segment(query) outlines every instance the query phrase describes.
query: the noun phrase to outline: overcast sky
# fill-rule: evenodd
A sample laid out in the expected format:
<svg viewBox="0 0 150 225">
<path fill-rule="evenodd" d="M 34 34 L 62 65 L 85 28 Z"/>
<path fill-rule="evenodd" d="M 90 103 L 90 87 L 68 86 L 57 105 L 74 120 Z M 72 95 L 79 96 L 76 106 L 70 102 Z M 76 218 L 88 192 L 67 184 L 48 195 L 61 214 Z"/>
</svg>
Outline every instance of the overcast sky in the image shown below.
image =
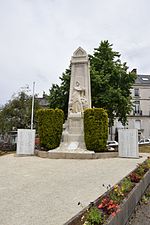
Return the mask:
<svg viewBox="0 0 150 225">
<path fill-rule="evenodd" d="M 93 54 L 93 49 L 97 47 L 102 40 L 107 40 L 113 45 L 113 49 L 120 52 L 122 62 L 126 62 L 130 70 L 137 68 L 139 74 L 150 74 L 150 0 L 0 0 L 0 104 L 4 104 L 10 99 L 13 94 L 17 92 L 28 84 L 31 91 L 34 80 L 36 84 L 35 91 L 41 97 L 43 90 L 48 94 L 52 83 L 59 83 L 59 76 L 68 68 L 72 54 L 80 46 L 85 49 L 88 54 Z"/>
</svg>

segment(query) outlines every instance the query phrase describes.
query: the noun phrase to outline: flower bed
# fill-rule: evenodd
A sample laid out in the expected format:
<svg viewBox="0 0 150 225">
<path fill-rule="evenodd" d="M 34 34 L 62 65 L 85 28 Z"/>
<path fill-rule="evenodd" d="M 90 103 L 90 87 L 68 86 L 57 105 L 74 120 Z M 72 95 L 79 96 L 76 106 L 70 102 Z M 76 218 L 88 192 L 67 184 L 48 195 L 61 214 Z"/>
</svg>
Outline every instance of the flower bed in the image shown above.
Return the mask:
<svg viewBox="0 0 150 225">
<path fill-rule="evenodd" d="M 142 164 L 138 164 L 137 168 L 133 171 L 126 177 L 122 179 L 119 183 L 113 186 L 114 187 L 107 186 L 107 192 L 91 203 L 79 213 L 63 225 L 103 225 L 101 224 L 108 225 L 125 225 L 131 215 L 144 192 L 150 183 L 150 158 L 147 158 Z"/>
</svg>

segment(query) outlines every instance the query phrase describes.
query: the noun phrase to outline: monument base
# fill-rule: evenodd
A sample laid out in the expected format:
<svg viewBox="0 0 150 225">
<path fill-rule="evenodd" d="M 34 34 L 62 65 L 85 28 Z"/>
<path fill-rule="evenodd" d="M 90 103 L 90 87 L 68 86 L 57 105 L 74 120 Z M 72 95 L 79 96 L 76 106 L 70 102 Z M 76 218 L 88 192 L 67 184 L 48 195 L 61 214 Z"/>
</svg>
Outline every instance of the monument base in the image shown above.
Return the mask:
<svg viewBox="0 0 150 225">
<path fill-rule="evenodd" d="M 62 141 L 59 147 L 51 151 L 58 152 L 87 152 L 87 151 L 84 140 L 84 132 L 83 119 L 83 115 L 80 113 L 70 113 L 66 122 L 64 125 L 64 130 L 62 136 Z"/>
<path fill-rule="evenodd" d="M 56 159 L 85 159 L 83 160 L 92 159 L 99 159 L 114 158 L 118 157 L 118 152 L 108 152 L 96 153 L 92 151 L 87 151 L 89 150 L 78 152 L 60 151 L 50 150 L 49 152 L 43 151 L 35 150 L 35 155 L 43 158 Z"/>
</svg>

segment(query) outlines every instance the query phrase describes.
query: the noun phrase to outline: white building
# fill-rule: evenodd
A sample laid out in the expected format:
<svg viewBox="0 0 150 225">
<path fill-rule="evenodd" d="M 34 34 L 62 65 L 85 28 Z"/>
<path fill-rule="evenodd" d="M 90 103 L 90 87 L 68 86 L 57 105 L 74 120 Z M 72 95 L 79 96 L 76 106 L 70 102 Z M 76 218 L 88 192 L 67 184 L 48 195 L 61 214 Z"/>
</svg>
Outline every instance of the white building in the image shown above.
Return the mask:
<svg viewBox="0 0 150 225">
<path fill-rule="evenodd" d="M 133 103 L 133 109 L 131 113 L 128 117 L 128 125 L 125 127 L 128 128 L 137 128 L 138 130 L 138 138 L 140 139 L 145 137 L 146 138 L 150 138 L 150 75 L 137 75 L 137 78 L 133 87 L 131 90 L 132 99 Z M 124 128 L 121 123 L 116 120 L 113 129 L 113 139 L 117 139 L 117 130 L 120 128 Z"/>
</svg>

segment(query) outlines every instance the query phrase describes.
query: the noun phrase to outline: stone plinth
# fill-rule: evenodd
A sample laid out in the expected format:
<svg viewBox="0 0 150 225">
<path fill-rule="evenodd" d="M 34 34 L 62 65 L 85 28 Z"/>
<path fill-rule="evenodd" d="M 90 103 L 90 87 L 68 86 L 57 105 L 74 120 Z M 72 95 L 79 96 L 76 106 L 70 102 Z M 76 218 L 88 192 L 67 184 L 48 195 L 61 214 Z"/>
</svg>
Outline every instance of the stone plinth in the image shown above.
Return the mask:
<svg viewBox="0 0 150 225">
<path fill-rule="evenodd" d="M 135 158 L 139 158 L 138 140 L 138 130 L 136 129 L 120 129 L 118 130 L 119 138 L 119 149 L 118 147 L 119 153 L 119 157 L 126 157 Z"/>
<path fill-rule="evenodd" d="M 79 148 L 82 149 L 86 149 L 85 147 L 84 140 L 84 136 L 83 119 L 83 115 L 80 114 L 82 113 L 70 113 L 68 117 L 68 120 L 66 125 L 65 130 L 63 133 L 63 142 L 61 143 L 61 147 L 65 147 L 65 149 L 70 150 L 72 150 L 71 151 Z"/>
<path fill-rule="evenodd" d="M 78 148 L 78 150 L 72 151 L 61 150 L 61 151 L 56 150 L 52 150 L 48 152 L 43 151 L 35 150 L 35 155 L 43 158 L 58 159 L 99 159 L 114 158 L 118 157 L 118 152 L 110 152 L 96 153 L 92 151 L 87 151 L 80 150 L 80 152 Z"/>
<path fill-rule="evenodd" d="M 34 155 L 35 141 L 35 130 L 25 129 L 18 129 L 17 144 L 17 152 L 16 152 L 18 156 L 21 155 Z"/>
</svg>

